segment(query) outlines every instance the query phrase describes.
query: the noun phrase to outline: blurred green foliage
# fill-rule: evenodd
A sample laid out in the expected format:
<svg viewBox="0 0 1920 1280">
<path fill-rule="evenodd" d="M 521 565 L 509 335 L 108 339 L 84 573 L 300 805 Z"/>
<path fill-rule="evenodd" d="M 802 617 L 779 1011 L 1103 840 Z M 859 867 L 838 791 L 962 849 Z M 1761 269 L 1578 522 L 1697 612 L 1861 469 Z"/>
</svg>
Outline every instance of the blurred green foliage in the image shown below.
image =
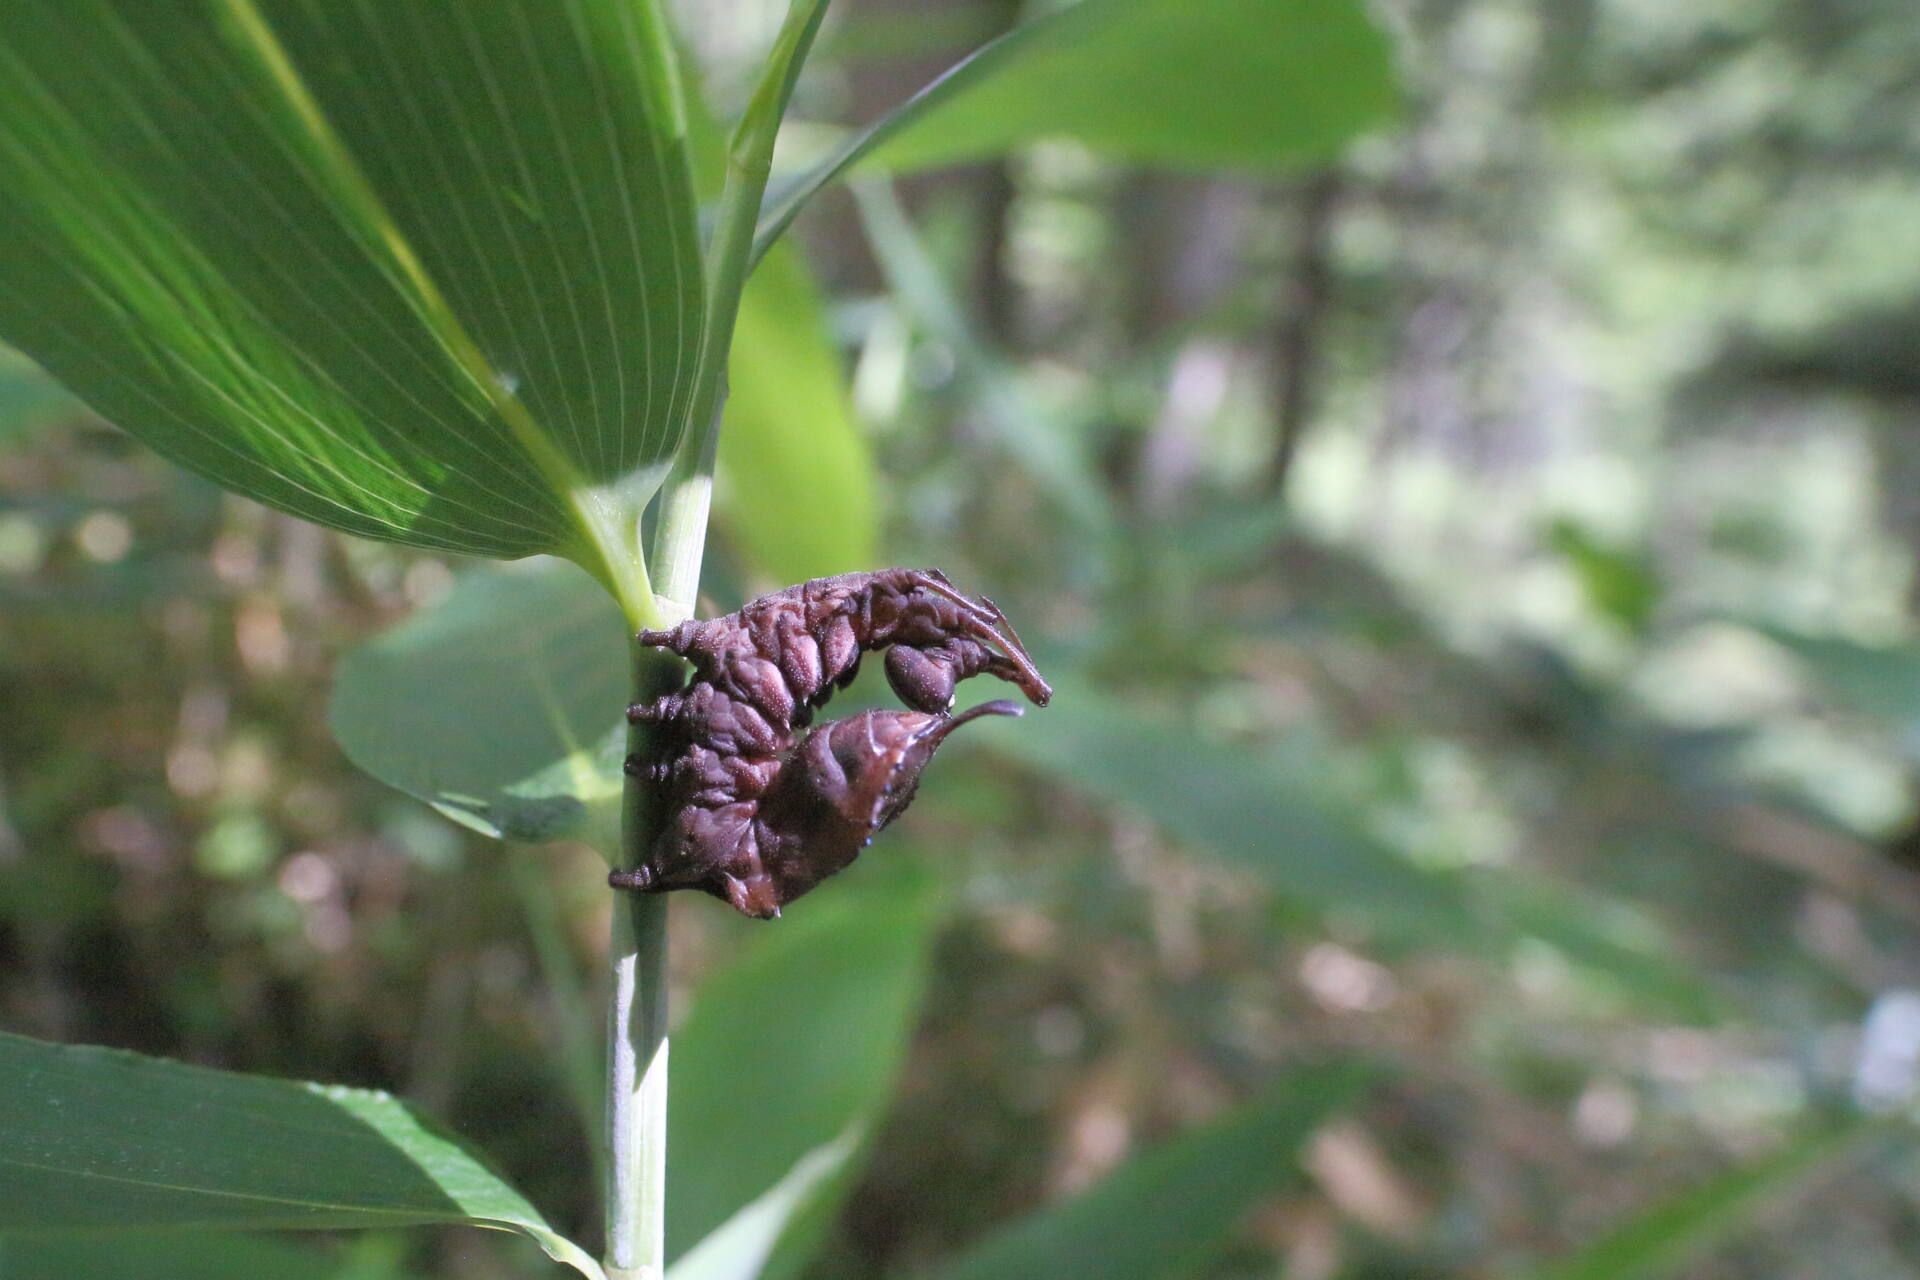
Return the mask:
<svg viewBox="0 0 1920 1280">
<path fill-rule="evenodd" d="M 1286 1116 L 1334 1057 L 1380 1062 L 1382 1084 L 1301 1142 L 1300 1168 L 1241 1184 L 1241 1208 L 1152 1235 L 1196 1276 L 1620 1275 L 1897 1277 L 1920 1263 L 1920 1163 L 1909 1140 L 1834 1146 L 1871 1005 L 1920 982 L 1920 825 L 1915 816 L 1920 355 L 1920 32 L 1903 0 L 1716 0 L 1683 8 L 1626 0 L 1397 0 L 1381 7 L 1403 100 L 1310 60 L 1275 93 L 1379 103 L 1380 124 L 1333 160 L 1293 150 L 1293 173 L 1169 174 L 1165 149 L 1106 137 L 1134 115 L 1042 117 L 1051 85 L 1022 88 L 1017 153 L 825 201 L 796 226 L 827 307 L 742 317 L 742 414 L 709 584 L 712 608 L 868 553 L 846 534 L 878 506 L 880 561 L 936 564 L 997 598 L 1062 679 L 1058 703 L 944 755 L 910 818 L 775 931 L 752 931 L 703 901 L 677 906 L 674 966 L 695 1028 L 731 1019 L 743 1059 L 705 1061 L 685 1084 L 725 1145 L 688 1150 L 686 1243 L 758 1194 L 796 1187 L 815 1278 L 925 1274 L 1065 1238 L 1124 1241 L 1141 1216 L 1114 1188 L 1147 1187 L 1194 1150 L 1215 1179 L 1280 1142 L 1232 1107 L 1273 1088 Z M 591 1238 L 594 1190 L 562 1057 L 569 986 L 597 970 L 607 908 L 592 853 L 494 846 L 354 771 L 329 733 L 375 658 L 406 641 L 388 625 L 457 622 L 469 566 L 322 533 L 184 478 L 5 364 L 0 386 L 0 1023 L 42 1038 L 107 1042 L 214 1066 L 393 1088 L 473 1136 L 562 1231 Z M 1021 10 L 984 0 L 905 7 L 870 1 L 841 9 L 798 99 L 805 121 L 868 120 Z M 314 1274 L 491 1277 L 540 1266 L 499 1236 L 453 1231 L 299 1254 Z M 537 643 L 550 611 L 473 640 L 474 670 L 445 681 L 464 750 L 522 711 L 484 646 Z M 725 101 L 779 16 L 750 6 L 687 6 L 686 32 Z M 847 365 L 861 438 L 783 461 L 779 420 L 836 423 L 847 411 L 807 345 L 824 332 Z M 774 1141 L 729 1107 L 797 1062 L 819 1110 Z M 9 1244 L 0 1276 L 84 1275 L 61 1245 Z M 1284 147 L 1274 103 L 1252 99 L 1222 144 Z M 202 1274 L 265 1269 L 252 1241 L 213 1241 Z M 607 673 L 583 656 L 553 696 L 596 701 Z M 751 505 L 754 468 L 791 480 L 776 522 Z M 802 1005 L 836 973 L 851 1003 L 809 1019 Z M 739 990 L 773 993 L 760 1022 Z"/>
</svg>

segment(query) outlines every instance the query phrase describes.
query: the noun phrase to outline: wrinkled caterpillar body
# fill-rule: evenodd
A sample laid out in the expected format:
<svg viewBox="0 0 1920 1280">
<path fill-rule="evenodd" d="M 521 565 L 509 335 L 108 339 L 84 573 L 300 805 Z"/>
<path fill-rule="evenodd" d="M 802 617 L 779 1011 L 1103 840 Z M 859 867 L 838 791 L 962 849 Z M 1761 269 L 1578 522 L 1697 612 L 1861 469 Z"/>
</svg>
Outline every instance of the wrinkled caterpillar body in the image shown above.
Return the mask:
<svg viewBox="0 0 1920 1280">
<path fill-rule="evenodd" d="M 628 709 L 630 720 L 658 725 L 653 756 L 629 758 L 627 769 L 665 785 L 670 818 L 640 864 L 609 876 L 614 887 L 651 892 L 693 887 L 717 896 L 751 917 L 766 918 L 852 861 L 912 800 L 921 773 L 942 741 L 956 728 L 983 715 L 1019 715 L 1016 703 L 997 700 L 956 716 L 950 713 L 957 682 L 985 672 L 1013 683 L 1038 706 L 1052 695 L 1006 618 L 990 601 L 965 596 L 936 570 L 891 569 L 812 580 L 762 597 L 730 615 L 639 634 L 641 643 L 671 650 L 693 664 L 687 687 Z M 814 726 L 814 712 L 857 674 L 863 654 L 881 650 L 889 683 L 910 709 L 869 711 Z"/>
</svg>

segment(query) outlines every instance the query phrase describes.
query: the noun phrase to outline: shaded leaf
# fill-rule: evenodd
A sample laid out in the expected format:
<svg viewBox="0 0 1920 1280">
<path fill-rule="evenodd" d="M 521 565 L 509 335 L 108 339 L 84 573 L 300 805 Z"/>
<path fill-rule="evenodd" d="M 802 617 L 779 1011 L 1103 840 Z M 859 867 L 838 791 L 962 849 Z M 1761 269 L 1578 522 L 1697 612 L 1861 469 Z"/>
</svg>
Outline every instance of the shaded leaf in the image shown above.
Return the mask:
<svg viewBox="0 0 1920 1280">
<path fill-rule="evenodd" d="M 349 652 L 338 667 L 329 714 L 330 727 L 348 757 L 374 777 L 427 801 L 452 819 L 485 834 L 535 842 L 571 835 L 618 806 L 624 750 L 626 626 L 612 601 L 586 576 L 561 563 L 523 570 L 476 569 L 458 576 L 451 596 Z"/>
<path fill-rule="evenodd" d="M 1126 1162 L 1083 1195 L 1006 1227 L 939 1274 L 940 1280 L 1051 1280 L 1066 1276 L 1098 1276 L 1105 1280 L 1164 1280 L 1187 1273 L 1217 1250 L 1248 1211 L 1296 1177 L 1301 1144 L 1327 1119 L 1359 1098 L 1370 1073 L 1350 1065 L 1291 1072 L 1262 1098 Z"/>
<path fill-rule="evenodd" d="M 895 851 L 891 862 L 875 851 L 834 882 L 833 890 L 799 903 L 775 926 L 755 930 L 756 942 L 741 960 L 706 981 L 672 1047 L 668 1180 L 673 1202 L 668 1222 L 669 1257 L 676 1257 L 787 1180 L 802 1161 L 869 1121 L 890 1093 L 924 989 L 931 937 L 938 915 L 937 885 Z M 839 1194 L 845 1180 L 828 1177 L 812 1194 Z M 785 1207 L 791 1218 L 810 1210 L 803 1196 Z M 805 1251 L 802 1241 L 788 1244 L 795 1254 Z"/>
<path fill-rule="evenodd" d="M 1207 739 L 1184 724 L 1134 709 L 1078 684 L 1062 683 L 1050 707 L 1009 724 L 983 725 L 974 738 L 1103 799 L 1138 810 L 1178 840 L 1198 845 L 1268 878 L 1280 893 L 1321 909 L 1345 909 L 1404 933 L 1465 943 L 1477 935 L 1459 877 L 1419 868 L 1366 832 L 1359 822 L 1329 803 L 1309 780 L 1288 776 L 1272 756 Z"/>
<path fill-rule="evenodd" d="M 721 486 L 718 506 L 723 522 L 750 563 L 781 584 L 874 567 L 879 534 L 872 457 L 853 420 L 837 353 L 829 339 L 818 290 L 800 257 L 790 249 L 779 249 L 762 261 L 748 283 L 738 319 L 719 457 Z"/>
<path fill-rule="evenodd" d="M 1537 1280 L 1626 1280 L 1672 1274 L 1686 1262 L 1756 1217 L 1779 1197 L 1810 1180 L 1867 1134 L 1881 1131 L 1881 1126 L 1867 1120 L 1805 1132 L 1770 1156 L 1730 1170 L 1655 1207 L 1600 1240 L 1536 1273 Z"/>
<path fill-rule="evenodd" d="M 0 1235 L 36 1235 L 150 1228 L 229 1230 L 352 1228 L 461 1223 L 521 1231 L 554 1257 L 591 1277 L 602 1277 L 598 1264 L 550 1228 L 536 1210 L 465 1150 L 400 1101 L 380 1092 L 232 1074 L 102 1048 L 58 1046 L 0 1032 L 0 1129 L 8 1138 L 0 1153 Z"/>
<path fill-rule="evenodd" d="M 1587 886 L 1563 886 L 1511 869 L 1503 869 L 1478 877 L 1476 888 L 1491 899 L 1516 935 L 1545 943 L 1572 965 L 1608 979 L 1640 1009 L 1683 1023 L 1702 1025 L 1718 1021 L 1726 1005 L 1697 969 L 1678 955 L 1664 929 L 1637 908 Z"/>
<path fill-rule="evenodd" d="M 623 504 L 598 491 L 635 471 L 658 472 L 676 443 L 703 301 L 689 177 L 648 8 L 614 1 L 313 5 L 294 0 L 25 0 L 11 9 L 0 71 L 0 332 L 96 409 L 171 458 L 242 494 L 339 529 L 423 547 L 511 557 L 622 540 Z"/>
<path fill-rule="evenodd" d="M 0 1278 L 7 1280 L 124 1280 L 132 1275 L 148 1280 L 387 1280 L 400 1274 L 391 1268 L 371 1267 L 358 1259 L 337 1257 L 318 1249 L 263 1235 L 220 1234 L 185 1231 L 117 1232 L 81 1237 L 53 1237 L 0 1241 Z"/>
</svg>

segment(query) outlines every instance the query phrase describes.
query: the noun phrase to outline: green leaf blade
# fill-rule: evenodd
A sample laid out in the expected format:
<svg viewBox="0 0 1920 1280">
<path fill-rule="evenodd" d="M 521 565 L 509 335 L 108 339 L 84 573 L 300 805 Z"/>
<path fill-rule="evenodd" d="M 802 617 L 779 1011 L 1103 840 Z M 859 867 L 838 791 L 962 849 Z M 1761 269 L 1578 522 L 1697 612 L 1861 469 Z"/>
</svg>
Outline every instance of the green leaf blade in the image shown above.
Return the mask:
<svg viewBox="0 0 1920 1280">
<path fill-rule="evenodd" d="M 674 1259 L 782 1186 L 869 1123 L 889 1093 L 924 993 L 933 931 L 940 917 L 940 889 L 934 878 L 906 863 L 872 865 L 878 852 L 817 895 L 793 906 L 775 929 L 763 929 L 749 954 L 709 980 L 698 993 L 686 1024 L 673 1038 L 670 1104 L 668 1254 Z M 815 1168 L 808 1194 L 782 1207 L 792 1230 L 822 1227 L 825 1204 L 846 1191 L 845 1177 Z M 790 1239 L 777 1249 L 766 1274 L 780 1274 L 810 1242 Z"/>
<path fill-rule="evenodd" d="M 465 1150 L 386 1093 L 233 1074 L 108 1049 L 54 1045 L 0 1032 L 0 1130 L 9 1136 L 0 1156 L 0 1236 L 31 1236 L 150 1228 L 234 1230 L 313 1229 L 464 1223 L 521 1231 L 557 1258 L 596 1278 L 598 1265 L 550 1228 L 538 1212 Z"/>
<path fill-rule="evenodd" d="M 665 316 L 697 318 L 701 297 L 684 160 L 632 84 L 610 90 L 605 29 L 627 6 L 575 0 L 567 22 L 534 22 L 529 3 L 483 6 L 496 26 L 522 19 L 541 39 L 524 53 L 503 27 L 434 51 L 410 47 L 412 21 L 451 21 L 467 10 L 453 5 L 327 7 L 272 3 L 264 15 L 245 0 L 28 0 L 11 12 L 0 75 L 0 332 L 106 417 L 174 460 L 243 495 L 337 529 L 414 546 L 507 558 L 578 550 L 594 538 L 576 490 L 662 464 L 675 441 L 671 421 L 678 352 Z M 499 195 L 501 182 L 459 168 L 473 122 L 500 110 L 560 133 L 618 128 L 623 150 L 659 157 L 651 186 L 621 192 L 614 176 L 553 191 L 564 175 L 542 168 L 521 194 L 547 221 L 499 224 L 491 238 L 453 236 L 466 208 L 442 209 L 430 177 L 472 182 L 471 199 Z M 596 269 L 593 234 L 628 212 L 689 230 L 683 243 L 665 236 L 607 266 L 608 284 L 588 299 L 577 282 Z M 548 324 L 537 353 L 507 342 L 506 327 Z M 510 291 L 500 272 L 537 254 L 543 269 Z M 426 72 L 464 73 L 456 99 Z M 574 304 L 578 321 L 560 332 L 555 298 Z M 624 110 L 603 120 L 584 116 L 589 104 Z M 501 65 L 543 70 L 505 81 Z M 482 94 L 491 76 L 505 97 Z"/>
<path fill-rule="evenodd" d="M 603 1 L 318 5 L 295 0 L 260 0 L 294 67 L 428 278 L 434 281 L 493 373 L 546 429 L 585 481 L 609 482 L 671 455 L 683 424 L 702 311 L 695 215 L 683 136 L 675 136 L 642 76 L 647 38 L 636 5 Z"/>
<path fill-rule="evenodd" d="M 719 446 L 721 520 L 749 560 L 776 581 L 786 583 L 874 567 L 879 537 L 876 485 L 871 454 L 854 421 L 836 354 L 828 336 L 818 290 L 799 255 L 788 248 L 776 248 L 759 266 L 747 285 L 738 321 L 725 423 Z"/>
<path fill-rule="evenodd" d="M 558 563 L 513 570 L 475 570 L 458 577 L 450 597 L 352 650 L 339 666 L 329 711 L 331 731 L 350 759 L 365 771 L 483 834 L 526 841 L 551 840 L 577 834 L 596 819 L 613 822 L 623 781 L 626 626 L 611 600 L 586 576 Z"/>
<path fill-rule="evenodd" d="M 135 1274 L 146 1280 L 367 1280 L 399 1280 L 398 1273 L 263 1235 L 225 1234 L 177 1231 L 117 1231 L 110 1234 L 65 1237 L 55 1236 L 0 1240 L 0 1275 L 9 1280 L 120 1280 Z"/>
<path fill-rule="evenodd" d="M 1184 170 L 1219 168 L 1278 170 L 1322 159 L 1362 130 L 1389 118 L 1398 106 L 1390 45 L 1361 7 L 1350 0 L 1217 0 L 1202 6 L 1175 0 L 1086 0 L 1016 27 L 968 56 L 888 114 L 859 130 L 818 165 L 775 183 L 755 241 L 763 254 L 818 191 L 863 161 L 899 171 L 966 163 L 1047 137 L 1067 137 L 1118 158 Z"/>
<path fill-rule="evenodd" d="M 1200 6 L 1181 0 L 1086 0 L 1060 14 L 992 75 L 913 120 L 876 150 L 875 162 L 897 170 L 966 163 L 1042 137 L 1068 137 L 1117 158 L 1187 169 L 1278 167 L 1320 157 L 1391 112 L 1395 101 L 1389 47 L 1362 7 L 1349 0 L 1215 0 Z"/>
<path fill-rule="evenodd" d="M 1317 1127 L 1358 1098 L 1371 1076 L 1364 1068 L 1346 1065 L 1294 1072 L 1258 1100 L 1129 1161 L 1083 1195 L 1018 1222 L 989 1238 L 939 1275 L 939 1280 L 1047 1280 L 1070 1275 L 1100 1276 L 1104 1280 L 1158 1280 L 1182 1274 L 1207 1257 L 1252 1207 L 1298 1175 L 1298 1150 Z"/>
<path fill-rule="evenodd" d="M 1480 935 L 1459 877 L 1417 866 L 1389 848 L 1297 777 L 1288 778 L 1271 757 L 1206 738 L 1185 725 L 1141 712 L 1077 682 L 1061 682 L 1051 706 L 1017 722 L 981 727 L 974 738 L 1078 789 L 1142 812 L 1174 837 L 1210 849 L 1222 859 L 1268 878 L 1277 892 L 1318 908 L 1344 910 L 1407 937 L 1465 945 Z"/>
<path fill-rule="evenodd" d="M 1730 1169 L 1647 1210 L 1604 1237 L 1536 1273 L 1536 1280 L 1632 1280 L 1675 1274 L 1677 1269 L 1738 1229 L 1776 1201 L 1855 1149 L 1863 1139 L 1888 1131 L 1889 1121 L 1857 1118 L 1851 1122 L 1812 1129 L 1797 1136 L 1771 1155 Z"/>
</svg>

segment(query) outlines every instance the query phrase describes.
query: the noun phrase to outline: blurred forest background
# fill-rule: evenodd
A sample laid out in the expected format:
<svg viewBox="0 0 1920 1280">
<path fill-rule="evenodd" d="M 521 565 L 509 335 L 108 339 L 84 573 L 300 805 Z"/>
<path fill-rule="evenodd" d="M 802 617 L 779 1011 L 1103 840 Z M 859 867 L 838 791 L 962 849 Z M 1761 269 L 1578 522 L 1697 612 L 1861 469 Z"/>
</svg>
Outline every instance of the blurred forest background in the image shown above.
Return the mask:
<svg viewBox="0 0 1920 1280">
<path fill-rule="evenodd" d="M 1687 1265 L 1694 1277 L 1907 1277 L 1920 1267 L 1920 1150 L 1895 1139 L 1802 1159 L 1796 1145 L 1860 1091 L 1898 1094 L 1910 1073 L 1920 938 L 1920 29 L 1910 0 L 1388 0 L 1373 10 L 1394 46 L 1402 110 L 1338 153 L 1274 176 L 1138 169 L 1069 143 L 830 198 L 800 221 L 875 464 L 884 564 L 933 564 L 1000 601 L 1064 688 L 1057 704 L 943 754 L 911 815 L 776 931 L 846 895 L 880 912 L 902 867 L 939 871 L 948 891 L 913 1036 L 866 1165 L 809 1276 L 909 1275 L 1302 1066 L 1357 1055 L 1381 1065 L 1381 1085 L 1310 1143 L 1302 1175 L 1245 1224 L 1208 1277 L 1514 1275 L 1698 1190 L 1731 1169 L 1774 1170 L 1768 1204 Z M 222 495 L 78 410 L 14 359 L 0 373 L 0 1026 L 54 1040 L 108 1043 L 211 1065 L 394 1088 L 471 1133 L 563 1228 L 592 1221 L 593 1175 L 556 1047 L 568 972 L 600 973 L 609 903 L 594 854 L 484 842 L 353 769 L 326 728 L 329 683 L 343 650 L 449 591 L 457 564 L 346 538 Z M 803 122 L 868 119 L 1024 12 L 1017 0 L 852 0 L 837 8 L 796 102 Z M 510 1241 L 455 1230 L 358 1244 L 424 1276 L 526 1275 Z M 685 6 L 720 99 L 744 86 L 780 6 Z M 676 1000 L 763 937 L 705 899 L 675 903 Z M 739 508 L 723 501 L 707 599 L 721 610 L 780 582 L 725 535 Z M 809 1029 L 827 1056 L 842 1033 L 824 1013 Z"/>
</svg>

